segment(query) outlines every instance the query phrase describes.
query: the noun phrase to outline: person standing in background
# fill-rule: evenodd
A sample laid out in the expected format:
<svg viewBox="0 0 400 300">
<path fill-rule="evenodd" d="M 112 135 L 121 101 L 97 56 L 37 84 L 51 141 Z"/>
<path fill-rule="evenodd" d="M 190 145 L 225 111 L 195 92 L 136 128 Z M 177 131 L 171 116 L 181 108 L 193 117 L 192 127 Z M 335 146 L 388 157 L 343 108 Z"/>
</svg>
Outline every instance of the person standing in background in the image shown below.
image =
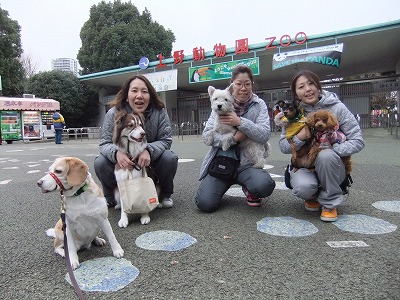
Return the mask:
<svg viewBox="0 0 400 300">
<path fill-rule="evenodd" d="M 53 118 L 53 122 L 55 133 L 55 143 L 58 144 L 62 144 L 62 135 L 63 129 L 65 126 L 65 122 L 64 118 L 61 114 L 59 110 L 56 110 L 52 117 Z"/>
</svg>

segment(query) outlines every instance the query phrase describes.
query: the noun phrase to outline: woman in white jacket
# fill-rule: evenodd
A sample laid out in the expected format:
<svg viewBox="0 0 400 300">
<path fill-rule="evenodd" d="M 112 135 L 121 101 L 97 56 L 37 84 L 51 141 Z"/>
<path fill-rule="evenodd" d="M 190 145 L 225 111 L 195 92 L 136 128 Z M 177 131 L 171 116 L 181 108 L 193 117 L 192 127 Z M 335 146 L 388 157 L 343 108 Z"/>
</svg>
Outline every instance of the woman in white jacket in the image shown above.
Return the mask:
<svg viewBox="0 0 400 300">
<path fill-rule="evenodd" d="M 343 194 L 340 186 L 346 177 L 345 168 L 341 158 L 343 156 L 350 156 L 362 150 L 364 146 L 364 142 L 361 134 L 361 130 L 357 121 L 354 116 L 340 100 L 337 95 L 328 91 L 322 90 L 320 80 L 316 74 L 307 70 L 303 70 L 296 74 L 291 84 L 291 89 L 295 101 L 300 101 L 300 107 L 303 108 L 306 116 L 311 112 L 323 109 L 329 110 L 337 116 L 339 123 L 339 130 L 345 134 L 347 140 L 342 143 L 333 145 L 332 149 L 324 149 L 319 153 L 315 162 L 315 172 L 305 168 L 301 168 L 296 171 L 289 167 L 290 181 L 293 195 L 305 200 L 304 204 L 306 209 L 312 211 L 318 211 L 322 205 L 321 220 L 331 222 L 337 220 L 337 207 L 343 202 Z M 312 136 L 306 125 L 298 134 L 293 137 L 293 141 L 297 150 L 303 146 Z M 291 153 L 291 146 L 289 142 L 286 138 L 286 132 L 283 128 L 279 143 L 281 152 L 287 154 Z"/>
</svg>

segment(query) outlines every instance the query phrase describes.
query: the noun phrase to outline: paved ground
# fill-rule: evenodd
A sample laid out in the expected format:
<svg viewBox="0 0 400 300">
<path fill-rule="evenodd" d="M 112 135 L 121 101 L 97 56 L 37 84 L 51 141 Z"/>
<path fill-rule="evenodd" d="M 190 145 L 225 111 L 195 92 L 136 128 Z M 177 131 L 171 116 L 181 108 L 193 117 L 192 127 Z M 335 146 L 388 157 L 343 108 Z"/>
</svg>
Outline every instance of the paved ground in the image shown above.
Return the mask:
<svg viewBox="0 0 400 300">
<path fill-rule="evenodd" d="M 214 214 L 201 214 L 192 202 L 198 183 L 197 179 L 201 162 L 207 148 L 198 137 L 174 137 L 173 149 L 181 158 L 176 178 L 175 206 L 169 210 L 157 210 L 151 213 L 152 222 L 144 227 L 136 219 L 125 229 L 118 228 L 119 213 L 111 208 L 109 217 L 117 238 L 126 252 L 124 262 L 134 267 L 119 274 L 122 278 L 135 268 L 137 278 L 124 287 L 115 291 L 107 287 L 99 292 L 83 292 L 88 299 L 400 299 L 400 207 L 399 177 L 400 173 L 400 142 L 383 129 L 365 129 L 366 148 L 354 157 L 354 184 L 346 201 L 339 211 L 341 217 L 336 224 L 320 222 L 318 213 L 305 211 L 300 200 L 295 198 L 283 186 L 282 174 L 289 157 L 280 153 L 277 144 L 279 135 L 273 134 L 271 142 L 274 148 L 267 166 L 277 182 L 277 187 L 272 196 L 265 200 L 261 208 L 248 207 L 235 186 L 226 197 L 226 205 Z M 36 182 L 57 156 L 76 156 L 87 162 L 93 173 L 93 161 L 98 152 L 97 141 L 77 140 L 58 145 L 50 142 L 4 145 L 0 146 L 0 287 L 0 299 L 76 299 L 73 289 L 65 279 L 67 271 L 64 260 L 53 253 L 52 240 L 43 234 L 46 229 L 53 226 L 59 215 L 59 194 L 41 194 Z M 161 233 L 189 235 L 193 243 L 178 251 L 147 250 L 139 241 Z M 108 244 L 102 248 L 95 247 L 79 253 L 80 261 L 90 269 L 87 280 L 91 280 L 91 262 L 110 260 L 111 250 Z M 157 241 L 162 244 L 162 236 L 157 236 Z M 106 267 L 116 262 L 112 260 Z"/>
</svg>

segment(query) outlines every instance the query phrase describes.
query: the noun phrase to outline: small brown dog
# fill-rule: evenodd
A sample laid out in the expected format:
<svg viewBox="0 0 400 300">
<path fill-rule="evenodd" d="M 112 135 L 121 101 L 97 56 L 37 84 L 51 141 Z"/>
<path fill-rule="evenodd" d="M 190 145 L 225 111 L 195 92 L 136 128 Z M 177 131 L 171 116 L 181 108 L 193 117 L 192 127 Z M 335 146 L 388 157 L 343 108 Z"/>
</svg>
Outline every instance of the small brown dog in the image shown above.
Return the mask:
<svg viewBox="0 0 400 300">
<path fill-rule="evenodd" d="M 342 132 L 338 130 L 339 126 L 336 116 L 331 112 L 327 110 L 318 110 L 308 115 L 306 119 L 306 123 L 312 133 L 312 137 L 301 149 L 296 152 L 292 143 L 293 165 L 298 168 L 302 167 L 313 168 L 316 157 L 321 150 L 328 148 L 332 148 L 332 145 L 336 143 L 340 144 L 346 140 L 346 136 Z M 345 157 L 341 157 L 345 166 L 346 174 L 350 174 L 352 167 L 351 156 L 347 156 Z"/>
</svg>

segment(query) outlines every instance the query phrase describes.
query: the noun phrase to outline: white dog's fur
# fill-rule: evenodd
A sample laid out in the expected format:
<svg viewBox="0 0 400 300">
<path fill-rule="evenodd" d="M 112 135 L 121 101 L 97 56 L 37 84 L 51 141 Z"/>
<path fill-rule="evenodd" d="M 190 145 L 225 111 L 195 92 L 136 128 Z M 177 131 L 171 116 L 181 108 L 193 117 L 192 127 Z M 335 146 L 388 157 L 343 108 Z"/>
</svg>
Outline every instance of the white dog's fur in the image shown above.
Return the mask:
<svg viewBox="0 0 400 300">
<path fill-rule="evenodd" d="M 234 111 L 234 99 L 232 95 L 233 87 L 233 82 L 229 87 L 224 90 L 217 89 L 212 86 L 208 86 L 208 92 L 210 96 L 211 108 L 218 116 L 228 114 L 226 113 Z M 265 160 L 269 155 L 271 146 L 268 142 L 264 145 L 248 138 L 240 143 L 240 147 L 245 157 L 251 162 L 255 168 L 264 168 Z M 213 129 L 208 132 L 205 138 L 205 142 L 207 145 L 211 145 L 215 137 L 216 132 L 222 136 L 222 149 L 225 151 L 235 144 L 233 137 L 237 130 L 232 126 L 224 124 L 220 124 L 217 120 Z"/>
<path fill-rule="evenodd" d="M 114 144 L 116 145 L 118 150 L 126 154 L 135 162 L 141 152 L 145 150 L 147 146 L 146 134 L 143 128 L 143 121 L 142 116 L 135 114 L 129 114 L 123 113 L 116 116 L 113 140 Z M 143 176 L 140 168 L 133 168 L 132 170 L 119 168 L 117 163 L 114 171 L 117 183 L 128 179 L 131 173 L 131 178 L 138 178 Z M 129 222 L 128 215 L 124 210 L 124 199 L 121 198 L 118 187 L 115 190 L 116 209 L 121 208 L 121 217 L 118 223 L 119 227 L 124 228 L 128 226 Z M 148 224 L 151 220 L 149 214 L 143 212 L 141 215 L 140 221 L 142 225 Z"/>
<path fill-rule="evenodd" d="M 101 229 L 107 237 L 110 243 L 114 256 L 118 258 L 123 257 L 124 253 L 114 234 L 108 218 L 108 210 L 106 202 L 101 189 L 94 181 L 90 173 L 87 165 L 80 159 L 73 157 L 64 157 L 62 158 L 57 158 L 49 168 L 49 172 L 53 173 L 60 181 L 64 187 L 63 194 L 65 197 L 65 211 L 66 233 L 70 260 L 72 268 L 75 269 L 79 266 L 79 262 L 77 252 L 78 250 L 90 247 L 92 242 L 99 246 L 105 245 L 106 241 L 98 236 Z M 46 231 L 47 235 L 55 238 L 54 243 L 55 252 L 65 258 L 64 241 L 64 236 L 62 228 L 61 218 L 54 227 Z M 36 182 L 44 193 L 53 192 L 62 190 L 61 188 L 49 173 Z"/>
</svg>

